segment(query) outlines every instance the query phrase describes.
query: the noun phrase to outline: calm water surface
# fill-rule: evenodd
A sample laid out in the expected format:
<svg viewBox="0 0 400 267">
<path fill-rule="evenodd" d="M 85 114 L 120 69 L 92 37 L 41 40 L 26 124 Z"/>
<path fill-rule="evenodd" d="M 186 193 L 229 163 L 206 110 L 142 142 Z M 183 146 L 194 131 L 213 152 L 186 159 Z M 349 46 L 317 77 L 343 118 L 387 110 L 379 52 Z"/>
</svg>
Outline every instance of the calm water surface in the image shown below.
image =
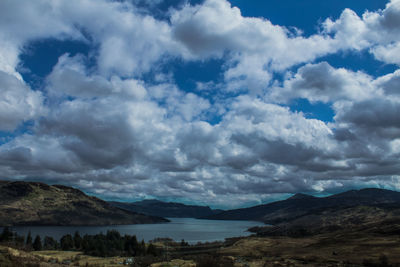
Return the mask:
<svg viewBox="0 0 400 267">
<path fill-rule="evenodd" d="M 59 240 L 64 234 L 74 234 L 77 230 L 81 235 L 88 234 L 93 235 L 101 232 L 105 233 L 109 230 L 116 229 L 122 234 L 136 235 L 138 239 L 148 241 L 158 237 L 168 237 L 178 241 L 183 239 L 189 243 L 206 242 L 210 242 L 224 239 L 230 237 L 246 236 L 251 234 L 245 230 L 251 227 L 262 225 L 260 222 L 248 221 L 230 221 L 208 220 L 201 220 L 190 218 L 169 218 L 170 223 L 156 224 L 118 225 L 114 226 L 35 226 L 13 227 L 12 229 L 21 235 L 26 235 L 30 230 L 33 237 L 39 235 L 43 238 L 47 235 Z"/>
</svg>

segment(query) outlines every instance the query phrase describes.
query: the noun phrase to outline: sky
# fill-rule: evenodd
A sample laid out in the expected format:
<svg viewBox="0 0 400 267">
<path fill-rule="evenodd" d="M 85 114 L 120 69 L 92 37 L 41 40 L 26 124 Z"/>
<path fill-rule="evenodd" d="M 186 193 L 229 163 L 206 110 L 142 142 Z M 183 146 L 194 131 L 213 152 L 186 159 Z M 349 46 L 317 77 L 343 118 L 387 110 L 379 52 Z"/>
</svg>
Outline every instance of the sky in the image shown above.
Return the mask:
<svg viewBox="0 0 400 267">
<path fill-rule="evenodd" d="M 1 0 L 0 5 L 0 179 L 35 181 L 73 186 L 103 199 L 130 201 L 153 198 L 223 208 L 245 207 L 283 198 L 298 192 L 320 195 L 367 187 L 372 187 L 400 190 L 400 0 L 324 0 L 189 0 Z"/>
</svg>

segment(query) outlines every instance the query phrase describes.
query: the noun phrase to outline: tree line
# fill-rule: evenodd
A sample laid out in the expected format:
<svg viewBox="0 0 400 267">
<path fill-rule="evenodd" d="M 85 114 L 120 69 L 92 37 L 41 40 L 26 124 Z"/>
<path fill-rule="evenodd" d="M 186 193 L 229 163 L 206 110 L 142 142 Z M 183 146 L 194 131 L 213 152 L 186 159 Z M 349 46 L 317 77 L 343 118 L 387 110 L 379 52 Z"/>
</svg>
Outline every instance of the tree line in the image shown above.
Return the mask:
<svg viewBox="0 0 400 267">
<path fill-rule="evenodd" d="M 160 254 L 160 252 L 151 242 L 147 247 L 143 239 L 140 243 L 137 239 L 135 235 L 121 235 L 117 230 L 110 230 L 105 234 L 87 235 L 81 236 L 78 231 L 73 235 L 68 234 L 61 237 L 62 238 L 58 241 L 51 237 L 47 236 L 42 240 L 40 236 L 38 235 L 33 239 L 30 231 L 26 237 L 21 236 L 14 232 L 8 227 L 4 227 L 0 237 L 0 242 L 7 245 L 21 249 L 38 251 L 43 250 L 57 250 L 72 251 L 70 250 L 81 251 L 87 255 L 102 257 L 125 256 L 142 256 L 151 255 L 156 256 Z"/>
</svg>

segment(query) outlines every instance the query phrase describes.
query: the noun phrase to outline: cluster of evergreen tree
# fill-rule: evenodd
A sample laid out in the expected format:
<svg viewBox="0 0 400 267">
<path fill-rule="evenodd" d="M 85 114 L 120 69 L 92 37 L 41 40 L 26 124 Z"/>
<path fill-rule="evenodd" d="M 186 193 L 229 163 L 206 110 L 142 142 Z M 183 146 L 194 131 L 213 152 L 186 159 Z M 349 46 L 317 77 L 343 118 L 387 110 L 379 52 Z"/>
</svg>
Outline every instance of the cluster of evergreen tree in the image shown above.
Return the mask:
<svg viewBox="0 0 400 267">
<path fill-rule="evenodd" d="M 5 242 L 9 243 L 14 241 L 18 237 L 19 242 L 17 247 L 21 248 L 22 247 L 28 250 L 63 250 L 68 251 L 73 250 L 82 251 L 88 255 L 104 257 L 121 256 L 139 256 L 152 255 L 156 256 L 160 253 L 153 244 L 150 244 L 146 247 L 144 240 L 138 243 L 136 236 L 126 235 L 122 236 L 118 231 L 114 230 L 109 231 L 105 234 L 88 235 L 80 236 L 79 232 L 75 232 L 73 236 L 69 234 L 63 236 L 59 242 L 51 237 L 47 236 L 42 240 L 38 234 L 33 241 L 30 231 L 26 238 L 18 236 L 7 227 L 6 226 L 0 236 L 0 242 Z"/>
<path fill-rule="evenodd" d="M 45 250 L 52 250 L 57 249 L 57 241 L 52 238 L 47 236 L 45 237 L 43 243 L 41 237 L 38 235 L 37 234 L 34 240 L 32 239 L 31 232 L 29 232 L 26 238 L 25 245 L 25 249 L 39 251 L 44 249 Z"/>
<path fill-rule="evenodd" d="M 5 245 L 16 247 L 24 247 L 24 236 L 21 236 L 14 232 L 8 227 L 4 227 L 2 232 L 0 235 L 0 243 L 7 244 Z"/>
<path fill-rule="evenodd" d="M 157 252 L 155 248 L 151 243 L 146 249 L 146 245 L 144 241 L 138 242 L 136 236 L 132 236 L 128 235 L 121 236 L 119 232 L 115 230 L 110 230 L 105 234 L 90 235 L 86 235 L 77 242 L 75 242 L 75 248 L 84 251 L 85 254 L 90 255 L 103 257 L 107 257 L 123 255 L 128 256 L 143 256 L 149 254 L 157 255 Z M 74 240 L 78 240 L 75 237 Z"/>
</svg>

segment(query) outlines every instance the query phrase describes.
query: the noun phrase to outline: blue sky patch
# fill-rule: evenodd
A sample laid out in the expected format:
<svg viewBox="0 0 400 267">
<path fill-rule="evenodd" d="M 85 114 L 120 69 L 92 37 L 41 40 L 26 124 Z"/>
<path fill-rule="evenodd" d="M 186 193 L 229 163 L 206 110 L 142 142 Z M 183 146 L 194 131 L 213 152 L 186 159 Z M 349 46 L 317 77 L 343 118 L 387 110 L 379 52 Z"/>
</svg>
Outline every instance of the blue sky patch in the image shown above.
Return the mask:
<svg viewBox="0 0 400 267">
<path fill-rule="evenodd" d="M 42 86 L 43 79 L 50 73 L 61 55 L 68 53 L 72 56 L 78 54 L 82 54 L 88 56 L 91 50 L 89 45 L 82 42 L 66 40 L 47 39 L 49 40 L 43 40 L 32 42 L 25 46 L 24 51 L 20 56 L 21 64 L 21 72 L 25 81 L 32 85 L 34 89 Z"/>
</svg>

